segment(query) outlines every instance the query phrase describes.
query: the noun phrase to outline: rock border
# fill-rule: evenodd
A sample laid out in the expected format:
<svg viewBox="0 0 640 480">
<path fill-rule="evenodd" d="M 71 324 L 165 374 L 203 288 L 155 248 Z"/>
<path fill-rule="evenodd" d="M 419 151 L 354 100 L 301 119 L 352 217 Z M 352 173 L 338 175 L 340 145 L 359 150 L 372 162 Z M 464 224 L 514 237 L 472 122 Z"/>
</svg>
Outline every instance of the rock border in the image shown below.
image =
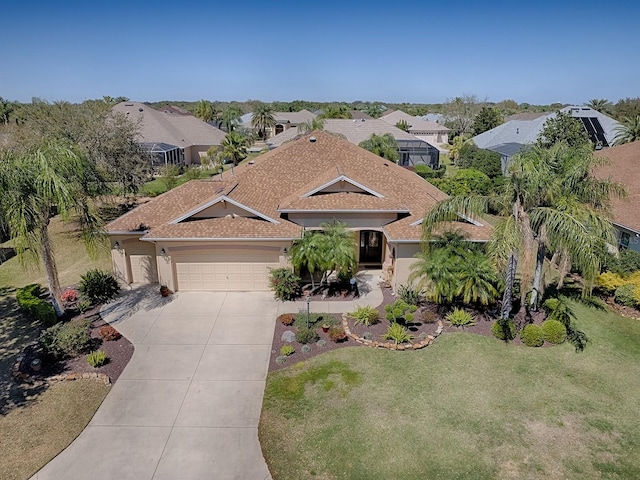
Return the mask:
<svg viewBox="0 0 640 480">
<path fill-rule="evenodd" d="M 392 342 L 380 342 L 363 338 L 351 332 L 348 322 L 348 314 L 342 314 L 342 325 L 348 337 L 363 345 L 373 348 L 382 348 L 390 350 L 402 351 L 409 350 L 415 351 L 426 347 L 432 344 L 435 340 L 443 332 L 443 325 L 441 320 L 438 320 L 438 326 L 434 335 L 429 335 L 419 342 L 406 344 L 396 344 Z"/>
<path fill-rule="evenodd" d="M 16 358 L 11 370 L 12 376 L 16 381 L 27 381 L 31 382 L 37 380 L 43 380 L 50 383 L 55 383 L 65 381 L 72 381 L 84 379 L 93 379 L 107 386 L 111 386 L 111 381 L 108 375 L 101 373 L 92 372 L 76 373 L 54 375 L 49 377 L 41 377 L 40 375 L 22 371 L 21 369 L 22 363 L 26 356 L 24 352 L 26 349 L 37 346 L 39 342 L 35 341 L 27 344 L 21 353 Z"/>
</svg>

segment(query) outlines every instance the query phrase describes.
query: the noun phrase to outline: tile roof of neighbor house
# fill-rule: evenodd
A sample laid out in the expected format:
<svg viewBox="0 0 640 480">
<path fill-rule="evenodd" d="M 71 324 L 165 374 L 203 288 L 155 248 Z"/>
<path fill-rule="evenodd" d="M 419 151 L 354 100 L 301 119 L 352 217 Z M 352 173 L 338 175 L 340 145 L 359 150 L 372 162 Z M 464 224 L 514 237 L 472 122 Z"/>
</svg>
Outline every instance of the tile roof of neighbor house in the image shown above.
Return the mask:
<svg viewBox="0 0 640 480">
<path fill-rule="evenodd" d="M 418 117 L 423 120 L 428 121 L 434 122 L 439 124 L 444 125 L 446 121 L 446 119 L 443 114 L 437 113 L 431 113 Z"/>
<path fill-rule="evenodd" d="M 297 112 L 273 112 L 274 118 L 277 124 L 289 124 L 294 126 L 303 123 L 307 123 L 317 117 L 317 114 L 311 112 L 305 109 Z M 246 128 L 251 128 L 251 123 L 253 115 L 253 111 L 241 116 L 241 124 Z"/>
<path fill-rule="evenodd" d="M 606 148 L 596 152 L 597 156 L 608 158 L 612 164 L 600 167 L 595 172 L 596 176 L 603 179 L 608 178 L 621 183 L 626 186 L 628 197 L 621 199 L 613 199 L 611 203 L 611 212 L 614 223 L 640 233 L 640 140 L 627 144 Z"/>
<path fill-rule="evenodd" d="M 523 112 L 521 113 L 515 114 L 505 117 L 504 120 L 505 123 L 509 121 L 516 120 L 534 120 L 540 117 L 548 115 L 553 112 Z"/>
<path fill-rule="evenodd" d="M 556 112 L 539 114 L 528 116 L 523 119 L 517 119 L 508 121 L 501 125 L 476 136 L 472 138 L 475 144 L 480 148 L 498 151 L 493 147 L 504 144 L 519 144 L 523 146 L 535 143 L 547 120 L 556 116 Z M 615 135 L 615 130 L 619 123 L 613 119 L 588 107 L 580 106 L 568 106 L 559 111 L 567 113 L 576 118 L 585 117 L 598 119 L 604 131 L 604 135 L 608 143 L 611 144 Z"/>
<path fill-rule="evenodd" d="M 227 179 L 194 180 L 180 186 L 140 206 L 108 224 L 107 229 L 111 234 L 147 230 L 146 239 L 249 239 L 300 238 L 303 228 L 281 216 L 281 210 L 291 209 L 329 211 L 401 211 L 406 217 L 386 225 L 383 230 L 390 241 L 419 241 L 421 237 L 420 219 L 436 203 L 448 196 L 412 172 L 326 132 L 316 131 L 255 158 L 254 164 L 239 166 L 234 177 L 227 174 Z M 221 218 L 187 219 L 188 214 L 204 210 L 210 205 L 223 200 L 251 213 L 247 217 L 227 215 Z M 355 192 L 304 196 L 340 176 L 379 196 Z M 464 222 L 456 222 L 456 226 L 468 234 L 470 240 L 483 241 L 489 238 L 490 229 L 488 225 L 477 226 Z"/>
<path fill-rule="evenodd" d="M 419 117 L 412 116 L 400 110 L 398 110 L 382 116 L 379 119 L 394 126 L 399 122 L 403 120 L 410 124 L 409 133 L 426 132 L 448 132 L 451 130 L 438 123 L 426 120 Z"/>
<path fill-rule="evenodd" d="M 378 119 L 365 120 L 335 119 L 324 119 L 324 130 L 344 137 L 350 142 L 357 145 L 363 141 L 369 139 L 372 134 L 381 135 L 389 133 L 397 140 L 406 140 L 419 141 L 416 137 L 396 127 Z M 273 148 L 281 146 L 284 143 L 296 138 L 300 133 L 297 129 L 291 128 L 269 139 L 266 143 Z"/>
<path fill-rule="evenodd" d="M 144 143 L 166 143 L 183 148 L 195 145 L 221 145 L 225 136 L 224 132 L 191 115 L 186 115 L 161 111 L 156 110 L 140 102 L 121 102 L 113 107 L 113 111 L 125 115 L 133 121 L 140 121 L 139 142 Z"/>
<path fill-rule="evenodd" d="M 350 113 L 352 119 L 359 120 L 361 119 L 370 120 L 374 118 L 362 111 L 357 110 L 353 110 Z"/>
</svg>

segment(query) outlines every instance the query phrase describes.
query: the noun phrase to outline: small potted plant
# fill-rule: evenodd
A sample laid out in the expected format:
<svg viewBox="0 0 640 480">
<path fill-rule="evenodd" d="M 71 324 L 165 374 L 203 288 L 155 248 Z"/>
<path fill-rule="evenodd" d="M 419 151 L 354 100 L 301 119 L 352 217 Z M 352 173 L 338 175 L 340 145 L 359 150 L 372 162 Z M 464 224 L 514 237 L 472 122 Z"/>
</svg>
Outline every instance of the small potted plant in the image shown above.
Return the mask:
<svg viewBox="0 0 640 480">
<path fill-rule="evenodd" d="M 160 288 L 160 292 L 162 296 L 162 297 L 166 297 L 172 293 L 170 289 L 165 285 L 162 285 Z"/>
<path fill-rule="evenodd" d="M 325 323 L 321 326 L 323 333 L 327 333 L 329 331 L 330 325 L 326 323 Z"/>
</svg>

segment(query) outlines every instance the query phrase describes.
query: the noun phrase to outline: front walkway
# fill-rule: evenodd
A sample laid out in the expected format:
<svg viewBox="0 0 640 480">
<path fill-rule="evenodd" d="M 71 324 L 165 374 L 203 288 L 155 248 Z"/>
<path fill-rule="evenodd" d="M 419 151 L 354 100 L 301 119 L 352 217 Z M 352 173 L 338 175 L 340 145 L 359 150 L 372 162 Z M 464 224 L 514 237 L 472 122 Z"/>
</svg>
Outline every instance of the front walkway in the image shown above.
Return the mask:
<svg viewBox="0 0 640 480">
<path fill-rule="evenodd" d="M 382 270 L 362 270 L 357 273 L 356 278 L 359 291 L 361 297 L 347 301 L 311 301 L 309 307 L 310 311 L 316 313 L 345 313 L 354 311 L 359 306 L 369 305 L 377 308 L 383 301 L 383 295 L 379 285 L 382 281 Z M 307 309 L 306 301 L 302 300 L 295 300 L 297 301 L 283 302 L 278 303 L 277 314 L 290 313 L 297 313 Z"/>
<path fill-rule="evenodd" d="M 154 287 L 134 290 L 103 310 L 103 316 L 117 328 L 136 346 L 134 356 L 88 426 L 74 442 L 33 477 L 38 480 L 121 480 L 270 479 L 269 473 L 261 452 L 257 434 L 277 308 L 272 293 L 180 292 L 163 300 Z"/>
</svg>

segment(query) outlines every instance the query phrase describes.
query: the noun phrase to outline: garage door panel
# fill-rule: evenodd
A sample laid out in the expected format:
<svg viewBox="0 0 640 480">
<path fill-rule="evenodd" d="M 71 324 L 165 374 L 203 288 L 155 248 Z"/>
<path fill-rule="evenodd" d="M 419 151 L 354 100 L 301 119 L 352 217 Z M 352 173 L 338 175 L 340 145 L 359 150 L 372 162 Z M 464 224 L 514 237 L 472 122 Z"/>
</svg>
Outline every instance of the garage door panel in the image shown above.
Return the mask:
<svg viewBox="0 0 640 480">
<path fill-rule="evenodd" d="M 131 267 L 132 283 L 155 283 L 158 281 L 157 274 L 157 268 L 155 256 L 151 255 L 133 255 L 132 253 L 129 257 Z"/>
<path fill-rule="evenodd" d="M 204 290 L 227 291 L 269 290 L 268 276 L 270 268 L 279 268 L 278 252 L 240 252 L 226 251 L 209 253 L 198 255 L 177 257 L 175 261 L 177 280 L 179 290 Z"/>
</svg>

